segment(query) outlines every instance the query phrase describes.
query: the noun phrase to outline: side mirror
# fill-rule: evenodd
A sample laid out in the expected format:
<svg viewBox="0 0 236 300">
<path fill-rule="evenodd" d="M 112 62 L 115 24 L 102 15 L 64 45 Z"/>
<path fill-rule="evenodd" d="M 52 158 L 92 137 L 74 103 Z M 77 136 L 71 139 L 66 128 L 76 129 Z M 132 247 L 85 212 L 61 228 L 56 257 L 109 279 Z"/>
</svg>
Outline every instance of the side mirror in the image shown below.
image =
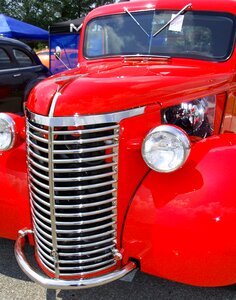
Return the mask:
<svg viewBox="0 0 236 300">
<path fill-rule="evenodd" d="M 60 47 L 61 46 L 56 46 L 55 49 L 54 55 L 56 59 L 60 61 L 64 66 L 67 70 L 71 70 L 70 69 L 61 58 L 62 51 Z"/>
<path fill-rule="evenodd" d="M 62 50 L 61 50 L 60 46 L 56 46 L 54 55 L 55 55 L 56 58 L 59 59 L 61 58 L 61 54 Z"/>
</svg>

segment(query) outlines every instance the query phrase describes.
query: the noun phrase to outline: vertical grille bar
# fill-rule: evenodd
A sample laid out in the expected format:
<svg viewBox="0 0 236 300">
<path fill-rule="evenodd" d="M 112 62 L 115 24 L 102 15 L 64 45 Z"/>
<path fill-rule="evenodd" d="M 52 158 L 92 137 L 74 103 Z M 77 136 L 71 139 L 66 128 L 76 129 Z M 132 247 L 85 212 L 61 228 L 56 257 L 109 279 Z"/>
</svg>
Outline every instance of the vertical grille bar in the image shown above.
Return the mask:
<svg viewBox="0 0 236 300">
<path fill-rule="evenodd" d="M 48 127 L 48 145 L 49 173 L 49 187 L 50 207 L 50 213 L 52 229 L 52 248 L 51 255 L 54 259 L 55 273 L 56 278 L 59 278 L 60 273 L 59 272 L 58 251 L 57 243 L 56 224 L 56 215 L 54 199 L 55 195 L 54 188 L 54 171 L 53 173 L 54 165 L 53 159 L 54 155 L 54 152 L 53 154 L 54 148 L 53 143 L 54 137 L 52 131 L 53 133 L 53 127 Z M 38 241 L 38 245 L 40 245 L 39 243 Z"/>
<path fill-rule="evenodd" d="M 56 276 L 79 276 L 105 270 L 116 264 L 116 241 L 117 179 L 119 131 L 119 124 L 112 122 L 82 125 L 74 124 L 73 117 L 71 122 L 64 122 L 62 117 L 61 126 L 52 126 L 46 122 L 39 123 L 32 118 L 28 118 L 27 125 L 27 137 L 29 181 L 31 202 L 37 255 L 42 265 Z"/>
</svg>

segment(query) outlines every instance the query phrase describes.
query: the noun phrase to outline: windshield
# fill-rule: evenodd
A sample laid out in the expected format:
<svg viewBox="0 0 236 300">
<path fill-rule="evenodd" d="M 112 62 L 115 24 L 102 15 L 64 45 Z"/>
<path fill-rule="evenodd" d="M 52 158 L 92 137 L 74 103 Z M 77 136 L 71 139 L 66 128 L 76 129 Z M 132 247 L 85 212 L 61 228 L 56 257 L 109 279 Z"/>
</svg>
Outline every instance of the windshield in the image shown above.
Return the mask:
<svg viewBox="0 0 236 300">
<path fill-rule="evenodd" d="M 178 17 L 159 33 L 158 32 L 164 25 L 174 18 L 178 11 L 154 11 L 130 12 L 126 9 L 123 14 L 105 16 L 96 18 L 90 21 L 87 25 L 85 33 L 85 40 L 83 52 L 85 57 L 92 59 L 103 57 L 134 55 L 144 55 L 181 57 L 210 60 L 218 61 L 227 59 L 231 53 L 234 42 L 235 28 L 233 15 L 222 13 L 187 11 Z"/>
</svg>

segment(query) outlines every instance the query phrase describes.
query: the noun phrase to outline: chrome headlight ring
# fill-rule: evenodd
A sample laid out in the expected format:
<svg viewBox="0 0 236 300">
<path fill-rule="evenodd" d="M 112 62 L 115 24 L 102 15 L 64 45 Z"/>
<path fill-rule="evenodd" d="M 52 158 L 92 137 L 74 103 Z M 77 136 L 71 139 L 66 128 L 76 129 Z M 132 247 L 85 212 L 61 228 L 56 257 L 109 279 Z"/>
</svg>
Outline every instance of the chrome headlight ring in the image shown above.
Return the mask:
<svg viewBox="0 0 236 300">
<path fill-rule="evenodd" d="M 6 151 L 12 148 L 14 144 L 15 140 L 15 125 L 14 121 L 8 114 L 4 113 L 0 113 L 0 151 Z"/>
<path fill-rule="evenodd" d="M 142 149 L 142 155 L 144 160 L 149 167 L 154 170 L 160 172 L 166 173 L 174 171 L 180 168 L 184 164 L 188 157 L 190 152 L 190 142 L 188 137 L 186 133 L 181 129 L 175 126 L 169 125 L 160 125 L 149 132 L 143 142 Z"/>
</svg>

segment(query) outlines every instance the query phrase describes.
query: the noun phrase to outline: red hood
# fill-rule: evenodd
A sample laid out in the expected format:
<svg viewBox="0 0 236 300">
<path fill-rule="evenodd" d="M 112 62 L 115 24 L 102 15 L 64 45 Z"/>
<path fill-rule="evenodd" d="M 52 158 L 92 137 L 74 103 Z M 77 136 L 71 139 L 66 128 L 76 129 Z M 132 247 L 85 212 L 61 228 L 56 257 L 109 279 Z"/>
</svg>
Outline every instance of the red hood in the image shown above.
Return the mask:
<svg viewBox="0 0 236 300">
<path fill-rule="evenodd" d="M 70 71 L 52 77 L 39 84 L 33 91 L 30 96 L 28 103 L 28 107 L 30 111 L 43 115 L 48 115 L 52 100 L 55 93 L 59 88 L 61 93 L 58 98 L 53 116 L 72 116 L 76 114 L 84 115 L 91 114 L 98 114 L 124 110 L 159 102 L 163 106 L 167 106 L 175 104 L 180 98 L 183 100 L 190 100 L 204 96 L 211 93 L 213 88 L 215 93 L 225 91 L 227 82 L 229 82 L 231 74 L 227 63 L 219 63 L 188 60 L 174 59 L 167 61 L 160 61 L 144 63 L 126 62 L 110 62 L 105 64 L 95 64 Z"/>
</svg>

